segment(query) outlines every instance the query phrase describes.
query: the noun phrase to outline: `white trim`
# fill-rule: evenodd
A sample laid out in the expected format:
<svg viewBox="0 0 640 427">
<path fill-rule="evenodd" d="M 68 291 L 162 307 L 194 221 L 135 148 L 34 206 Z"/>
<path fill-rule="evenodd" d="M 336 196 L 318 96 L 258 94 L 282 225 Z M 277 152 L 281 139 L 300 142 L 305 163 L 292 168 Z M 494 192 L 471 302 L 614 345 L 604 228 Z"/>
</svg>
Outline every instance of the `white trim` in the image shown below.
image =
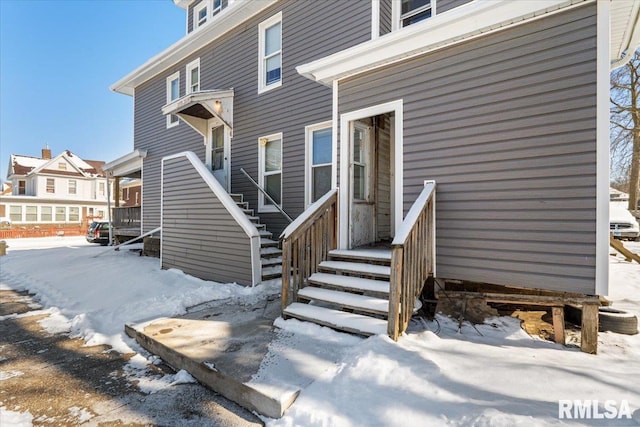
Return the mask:
<svg viewBox="0 0 640 427">
<path fill-rule="evenodd" d="M 524 1 L 502 0 L 475 0 L 421 22 L 397 30 L 371 41 L 365 42 L 312 62 L 295 67 L 298 73 L 312 80 L 328 85 L 334 80 L 357 74 L 479 37 L 498 31 L 506 27 L 541 18 L 550 13 L 568 9 L 574 1 L 578 7 L 589 2 L 574 0 L 530 0 Z"/>
<path fill-rule="evenodd" d="M 334 157 L 333 149 L 334 149 L 332 121 L 326 121 L 324 122 L 318 123 L 311 125 L 305 126 L 305 181 L 304 185 L 305 189 L 304 197 L 305 199 L 305 208 L 309 207 L 312 203 L 313 185 L 313 176 L 312 172 L 313 164 L 313 151 L 312 147 L 313 141 L 313 132 L 324 129 L 332 129 L 331 136 L 332 136 L 331 147 L 331 162 L 323 165 L 330 165 L 333 174 L 334 165 L 333 161 Z M 334 189 L 332 176 L 329 190 Z"/>
<path fill-rule="evenodd" d="M 400 27 L 399 26 L 401 11 L 401 0 L 397 0 L 395 1 L 391 1 L 391 15 L 392 13 L 391 20 L 392 20 L 391 25 L 391 31 L 393 32 L 397 31 Z"/>
<path fill-rule="evenodd" d="M 349 134 L 350 128 L 349 123 L 356 120 L 387 113 L 395 113 L 394 144 L 393 154 L 395 158 L 394 168 L 395 178 L 392 186 L 395 192 L 395 200 L 393 201 L 394 231 L 398 230 L 403 221 L 403 147 L 403 99 L 389 102 L 342 114 L 340 116 L 340 186 L 342 190 L 339 195 L 339 249 L 349 249 L 349 221 L 350 173 L 349 169 L 350 163 L 350 138 Z"/>
<path fill-rule="evenodd" d="M 282 86 L 283 76 L 283 50 L 282 27 L 282 12 L 279 12 L 258 24 L 258 34 L 259 38 L 258 49 L 258 94 L 260 94 L 276 88 Z M 264 56 L 266 38 L 265 37 L 266 30 L 279 23 L 280 25 L 280 47 L 279 51 L 273 53 L 270 57 L 277 55 L 280 55 L 280 81 L 269 84 L 266 83 L 266 75 L 265 62 L 268 58 Z"/>
<path fill-rule="evenodd" d="M 192 27 L 194 32 L 195 31 L 203 27 L 209 21 L 210 17 L 210 3 L 208 0 L 204 0 L 194 7 L 192 17 L 193 23 Z M 202 9 L 206 9 L 205 17 L 203 18 L 204 22 L 200 23 L 199 14 Z"/>
<path fill-rule="evenodd" d="M 371 20 L 372 18 L 371 27 L 371 40 L 378 38 L 380 35 L 380 0 L 371 0 Z"/>
<path fill-rule="evenodd" d="M 176 71 L 176 72 L 172 74 L 166 78 L 166 98 L 167 104 L 169 104 L 176 100 L 180 98 L 180 71 Z M 179 118 L 174 122 L 171 121 L 172 115 L 166 115 L 166 129 L 171 128 L 177 126 L 179 123 Z M 176 79 L 178 82 L 178 97 L 174 99 L 172 96 L 172 84 Z"/>
<path fill-rule="evenodd" d="M 147 156 L 147 150 L 137 149 L 106 164 L 102 168 L 105 173 L 109 173 L 113 176 L 124 176 L 142 169 L 142 160 Z"/>
<path fill-rule="evenodd" d="M 258 184 L 266 191 L 264 180 L 265 172 L 264 168 L 265 154 L 265 150 L 266 144 L 262 146 L 262 141 L 268 141 L 280 139 L 281 145 L 280 157 L 281 161 L 281 165 L 280 174 L 281 178 L 280 205 L 279 205 L 281 209 L 283 206 L 283 194 L 282 190 L 283 184 L 283 151 L 284 147 L 283 132 L 273 134 L 264 136 L 258 138 Z M 276 206 L 265 204 L 265 198 L 262 192 L 258 190 L 258 212 L 262 213 L 279 212 Z M 275 172 L 271 172 L 271 174 L 275 174 Z"/>
<path fill-rule="evenodd" d="M 223 162 L 224 164 L 226 191 L 230 193 L 231 185 L 231 152 L 230 154 L 231 146 L 231 129 L 227 126 L 214 118 L 208 120 L 208 135 L 204 137 L 205 143 L 205 165 L 211 170 L 212 175 L 213 173 L 212 167 L 213 163 L 212 149 L 213 137 L 212 130 L 218 127 L 223 127 Z"/>
<path fill-rule="evenodd" d="M 336 188 L 338 185 L 337 181 L 338 163 L 338 130 L 339 124 L 338 109 L 339 101 L 338 96 L 338 92 L 339 86 L 338 81 L 334 81 L 332 91 L 332 157 L 332 188 Z"/>
<path fill-rule="evenodd" d="M 186 94 L 191 94 L 189 93 L 197 92 L 201 90 L 201 76 L 200 59 L 199 57 L 187 64 L 185 69 L 186 71 Z M 191 74 L 192 74 L 192 70 L 197 68 L 198 72 L 198 88 L 194 91 L 192 88 L 193 84 Z"/>
<path fill-rule="evenodd" d="M 162 185 L 164 180 L 164 163 L 169 160 L 184 157 L 190 162 L 196 171 L 240 227 L 241 227 L 250 240 L 251 248 L 252 286 L 259 284 L 261 280 L 260 239 L 260 234 L 255 226 L 242 211 L 227 192 L 218 182 L 204 164 L 192 151 L 183 152 L 163 157 L 161 163 L 161 183 Z M 163 217 L 162 212 L 162 207 L 164 203 L 164 190 L 161 185 L 161 222 Z"/>
<path fill-rule="evenodd" d="M 596 250 L 595 293 L 599 295 L 608 295 L 609 289 L 609 176 L 609 146 L 610 136 L 609 131 L 610 73 L 610 44 L 609 40 L 610 34 L 610 3 L 605 1 L 597 1 L 597 42 L 596 49 L 597 55 L 596 62 L 597 82 L 596 139 L 597 143 L 596 150 Z"/>
</svg>

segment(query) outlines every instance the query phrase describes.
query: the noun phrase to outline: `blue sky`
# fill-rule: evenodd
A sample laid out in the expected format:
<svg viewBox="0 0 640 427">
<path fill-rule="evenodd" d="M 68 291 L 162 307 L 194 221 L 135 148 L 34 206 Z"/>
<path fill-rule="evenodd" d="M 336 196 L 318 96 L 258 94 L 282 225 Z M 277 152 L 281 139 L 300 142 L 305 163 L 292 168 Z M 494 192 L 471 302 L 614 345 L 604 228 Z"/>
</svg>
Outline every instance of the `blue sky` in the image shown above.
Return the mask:
<svg viewBox="0 0 640 427">
<path fill-rule="evenodd" d="M 109 91 L 109 86 L 182 37 L 185 32 L 185 12 L 173 4 L 172 0 L 71 0 L 57 1 L 35 0 L 0 0 L 0 179 L 5 180 L 10 153 L 38 156 L 47 143 L 55 156 L 67 148 L 84 159 L 110 161 L 133 150 L 133 102 L 131 97 Z"/>
</svg>

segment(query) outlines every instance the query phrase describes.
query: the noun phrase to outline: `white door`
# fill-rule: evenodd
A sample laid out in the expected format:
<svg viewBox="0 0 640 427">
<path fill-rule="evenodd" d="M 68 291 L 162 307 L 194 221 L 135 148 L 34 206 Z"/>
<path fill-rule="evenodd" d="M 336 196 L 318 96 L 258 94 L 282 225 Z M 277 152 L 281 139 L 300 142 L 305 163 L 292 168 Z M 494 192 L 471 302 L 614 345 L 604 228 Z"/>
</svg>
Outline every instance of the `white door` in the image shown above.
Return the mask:
<svg viewBox="0 0 640 427">
<path fill-rule="evenodd" d="M 229 154 L 227 133 L 224 125 L 214 127 L 211 129 L 210 144 L 210 166 L 213 174 L 217 181 L 229 192 L 229 186 L 228 173 L 229 169 L 228 164 L 228 160 Z"/>
<path fill-rule="evenodd" d="M 351 122 L 350 139 L 351 152 L 350 191 L 350 247 L 353 248 L 373 243 L 376 239 L 376 228 L 374 170 L 374 162 L 375 156 L 371 127 L 357 121 Z"/>
</svg>

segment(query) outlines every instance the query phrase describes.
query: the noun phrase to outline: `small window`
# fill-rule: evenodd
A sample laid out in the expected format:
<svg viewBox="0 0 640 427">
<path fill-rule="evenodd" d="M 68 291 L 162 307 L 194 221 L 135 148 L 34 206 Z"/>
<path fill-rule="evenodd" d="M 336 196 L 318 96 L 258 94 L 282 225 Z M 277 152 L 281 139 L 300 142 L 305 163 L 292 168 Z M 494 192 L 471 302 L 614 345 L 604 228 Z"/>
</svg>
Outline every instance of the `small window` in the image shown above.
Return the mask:
<svg viewBox="0 0 640 427">
<path fill-rule="evenodd" d="M 56 207 L 55 210 L 55 221 L 58 222 L 65 222 L 66 220 L 66 207 Z"/>
<path fill-rule="evenodd" d="M 58 170 L 66 171 L 67 169 L 67 164 L 64 162 L 59 162 L 58 165 Z"/>
<path fill-rule="evenodd" d="M 12 222 L 22 222 L 22 206 L 11 205 L 9 209 L 10 213 L 10 218 Z"/>
<path fill-rule="evenodd" d="M 100 218 L 104 218 L 104 211 L 102 210 L 98 210 L 97 213 L 97 217 Z"/>
<path fill-rule="evenodd" d="M 354 124 L 353 131 L 353 157 L 352 161 L 353 167 L 353 196 L 354 200 L 368 200 L 368 190 L 367 179 L 369 171 L 367 166 L 369 162 L 368 155 L 369 150 L 368 143 L 368 130 L 366 126 L 362 126 L 358 124 Z"/>
<path fill-rule="evenodd" d="M 187 87 L 187 93 L 199 92 L 200 88 L 200 60 L 199 58 L 186 65 Z"/>
<path fill-rule="evenodd" d="M 25 195 L 26 193 L 26 181 L 24 180 L 19 180 L 18 183 L 18 195 Z"/>
<path fill-rule="evenodd" d="M 193 26 L 194 30 L 199 28 L 204 25 L 207 21 L 208 17 L 208 0 L 202 0 L 200 4 L 196 5 L 193 11 L 193 18 L 194 22 Z"/>
<path fill-rule="evenodd" d="M 139 203 L 139 196 L 140 194 L 137 190 L 135 193 L 135 205 L 138 205 Z"/>
<path fill-rule="evenodd" d="M 259 93 L 282 85 L 282 13 L 280 12 L 259 25 Z"/>
<path fill-rule="evenodd" d="M 99 182 L 98 189 L 98 193 L 100 197 L 104 197 L 105 195 L 105 183 L 103 182 Z"/>
<path fill-rule="evenodd" d="M 77 181 L 75 180 L 69 180 L 68 183 L 68 194 L 73 195 L 77 194 Z"/>
<path fill-rule="evenodd" d="M 400 18 L 401 28 L 421 21 L 429 18 L 433 15 L 432 0 L 402 0 L 401 3 Z"/>
<path fill-rule="evenodd" d="M 69 210 L 69 222 L 79 222 L 80 218 L 79 213 L 79 207 L 70 207 Z"/>
<path fill-rule="evenodd" d="M 167 105 L 176 100 L 180 97 L 180 73 L 176 72 L 167 78 L 166 83 L 167 101 Z M 169 114 L 166 119 L 167 123 L 166 124 L 167 128 L 175 126 L 179 123 L 177 115 Z"/>
<path fill-rule="evenodd" d="M 46 192 L 49 193 L 55 193 L 55 179 L 53 178 L 47 178 L 46 181 Z"/>
<path fill-rule="evenodd" d="M 219 13 L 222 9 L 222 0 L 213 0 L 213 3 L 211 13 L 211 17 L 212 17 Z"/>
<path fill-rule="evenodd" d="M 26 206 L 25 209 L 25 221 L 28 222 L 37 222 L 37 206 Z"/>
<path fill-rule="evenodd" d="M 332 130 L 330 122 L 306 127 L 307 149 L 307 180 L 306 195 L 307 205 L 311 204 L 319 199 L 331 189 L 332 177 Z"/>
<path fill-rule="evenodd" d="M 282 193 L 282 133 L 264 137 L 259 139 L 259 184 L 275 202 L 280 206 L 282 205 L 281 197 Z M 272 212 L 277 210 L 272 201 L 265 197 L 263 193 L 259 191 L 259 210 L 265 212 Z"/>
<path fill-rule="evenodd" d="M 42 206 L 41 209 L 40 213 L 40 217 L 42 222 L 51 222 L 52 220 L 52 210 L 51 206 Z"/>
</svg>

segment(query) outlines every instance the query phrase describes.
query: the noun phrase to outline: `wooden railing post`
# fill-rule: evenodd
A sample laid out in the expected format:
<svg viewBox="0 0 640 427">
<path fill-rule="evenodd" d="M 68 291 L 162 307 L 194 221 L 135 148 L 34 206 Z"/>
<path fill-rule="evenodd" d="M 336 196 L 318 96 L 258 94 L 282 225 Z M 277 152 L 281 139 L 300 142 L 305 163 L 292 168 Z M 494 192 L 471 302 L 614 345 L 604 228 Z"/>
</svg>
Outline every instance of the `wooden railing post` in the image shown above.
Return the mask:
<svg viewBox="0 0 640 427">
<path fill-rule="evenodd" d="M 283 266 L 282 271 L 282 280 L 281 303 L 281 311 L 284 312 L 284 310 L 288 304 L 289 298 L 289 292 L 291 281 L 291 271 L 290 267 L 291 261 L 290 259 L 291 255 L 291 242 L 287 239 L 283 239 L 283 245 L 282 262 Z M 288 268 L 284 268 L 285 265 Z"/>
</svg>

